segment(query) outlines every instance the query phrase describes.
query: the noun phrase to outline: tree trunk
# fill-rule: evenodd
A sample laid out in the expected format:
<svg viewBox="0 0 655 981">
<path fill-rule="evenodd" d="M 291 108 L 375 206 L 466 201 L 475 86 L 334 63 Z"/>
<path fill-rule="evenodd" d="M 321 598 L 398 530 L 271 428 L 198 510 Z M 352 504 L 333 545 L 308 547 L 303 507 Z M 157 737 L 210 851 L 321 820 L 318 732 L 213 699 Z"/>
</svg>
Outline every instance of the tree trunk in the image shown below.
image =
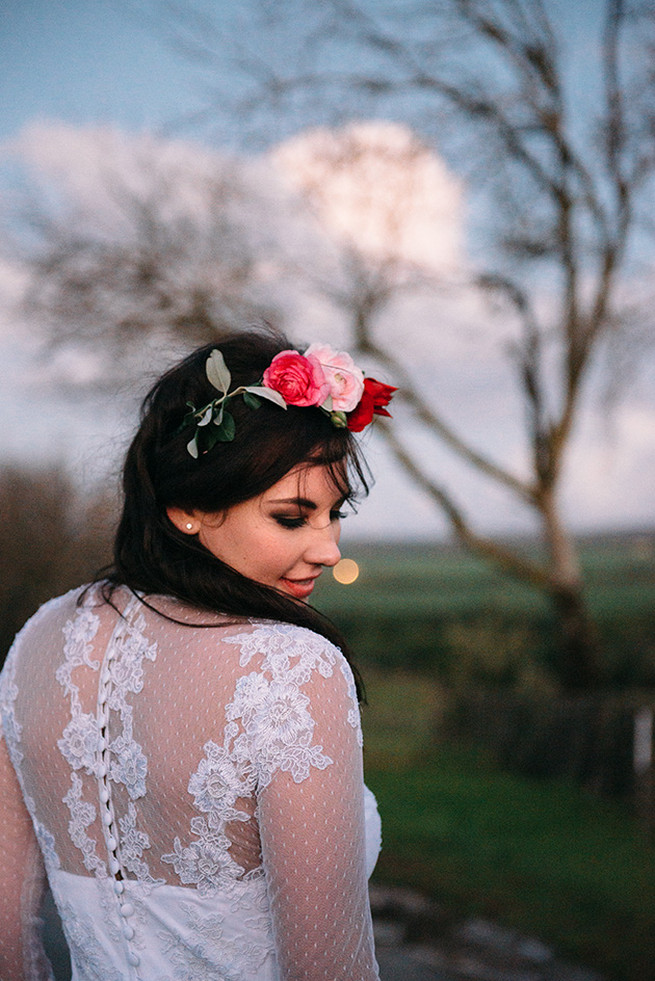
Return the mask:
<svg viewBox="0 0 655 981">
<path fill-rule="evenodd" d="M 599 656 L 600 652 L 597 631 L 586 606 L 582 584 L 566 586 L 555 589 L 551 594 L 558 622 L 561 657 L 557 666 L 557 672 L 560 682 L 567 691 L 574 693 L 593 690 L 599 686 L 601 679 Z"/>
<path fill-rule="evenodd" d="M 556 503 L 554 488 L 542 489 L 539 498 L 539 508 L 542 517 L 544 537 L 550 553 L 551 567 L 551 584 L 550 592 L 559 628 L 559 647 L 562 655 L 557 668 L 558 678 L 566 690 L 573 692 L 587 691 L 599 686 L 601 678 L 598 635 L 588 610 L 584 594 L 584 585 L 576 546 L 570 534 L 562 523 Z"/>
</svg>

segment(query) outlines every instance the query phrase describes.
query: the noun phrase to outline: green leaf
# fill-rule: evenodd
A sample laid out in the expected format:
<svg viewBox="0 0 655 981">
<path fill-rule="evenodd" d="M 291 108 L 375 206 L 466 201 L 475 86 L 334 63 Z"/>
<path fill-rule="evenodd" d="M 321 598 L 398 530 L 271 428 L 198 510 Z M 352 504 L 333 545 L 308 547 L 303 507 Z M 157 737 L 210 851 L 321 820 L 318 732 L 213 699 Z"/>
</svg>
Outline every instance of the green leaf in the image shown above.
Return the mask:
<svg viewBox="0 0 655 981">
<path fill-rule="evenodd" d="M 197 433 L 196 433 L 187 445 L 186 449 L 193 458 L 196 459 L 198 458 L 198 454 Z"/>
<path fill-rule="evenodd" d="M 218 349 L 213 349 L 206 363 L 206 373 L 209 381 L 215 388 L 225 395 L 228 391 L 231 380 L 231 375 L 225 363 L 224 357 Z"/>
<path fill-rule="evenodd" d="M 218 439 L 225 442 L 229 442 L 233 440 L 236 432 L 236 427 L 233 416 L 228 411 L 224 411 L 222 425 L 216 432 Z"/>
<path fill-rule="evenodd" d="M 249 408 L 254 409 L 258 409 L 261 404 L 260 400 L 254 395 L 250 392 L 246 390 L 242 393 L 244 402 Z"/>
<path fill-rule="evenodd" d="M 286 410 L 287 406 L 282 395 L 278 392 L 267 387 L 257 386 L 246 386 L 245 391 L 262 398 L 268 399 Z"/>
<path fill-rule="evenodd" d="M 204 438 L 203 440 L 204 452 L 207 452 L 212 449 L 215 444 L 220 440 L 220 430 L 213 427 L 211 427 L 204 431 Z"/>
</svg>

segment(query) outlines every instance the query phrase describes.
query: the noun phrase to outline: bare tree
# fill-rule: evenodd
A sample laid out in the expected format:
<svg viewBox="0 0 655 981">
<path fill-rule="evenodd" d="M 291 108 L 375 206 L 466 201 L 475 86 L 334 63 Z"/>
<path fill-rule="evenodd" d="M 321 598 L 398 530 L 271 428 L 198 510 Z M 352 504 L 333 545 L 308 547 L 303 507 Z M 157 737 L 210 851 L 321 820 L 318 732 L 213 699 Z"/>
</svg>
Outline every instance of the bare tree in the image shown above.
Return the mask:
<svg viewBox="0 0 655 981">
<path fill-rule="evenodd" d="M 325 0 L 319 6 L 299 0 L 265 4 L 256 47 L 239 38 L 238 65 L 251 86 L 241 90 L 241 112 L 287 112 L 305 120 L 319 105 L 334 118 L 372 112 L 415 119 L 425 139 L 437 139 L 478 197 L 478 232 L 486 246 L 478 256 L 477 287 L 500 305 L 519 330 L 512 356 L 530 452 L 530 474 L 513 474 L 451 427 L 418 388 L 397 351 L 379 341 L 375 318 L 397 280 L 397 269 L 371 264 L 369 255 L 355 255 L 350 298 L 357 349 L 386 366 L 418 420 L 474 467 L 504 487 L 539 518 L 547 551 L 545 560 L 535 560 L 480 534 L 448 489 L 433 480 L 393 426 L 384 431 L 394 455 L 445 514 L 460 542 L 551 596 L 562 631 L 561 681 L 571 690 L 587 688 L 601 680 L 597 639 L 585 601 L 584 584 L 575 543 L 563 520 L 559 496 L 564 459 L 572 438 L 589 376 L 604 341 L 618 333 L 636 311 L 624 317 L 620 302 L 635 271 L 635 245 L 649 232 L 648 191 L 652 193 L 655 168 L 655 15 L 650 3 L 608 0 L 598 4 L 599 30 L 587 93 L 594 106 L 576 106 L 569 91 L 575 39 L 558 37 L 545 0 L 450 0 L 384 5 L 361 0 Z M 215 55 L 208 23 L 220 34 L 216 19 L 205 11 L 203 37 L 195 33 L 192 18 L 177 26 L 186 54 L 210 68 Z M 537 288 L 548 289 L 549 304 L 539 305 L 534 299 Z M 650 316 L 642 311 L 637 319 L 650 327 Z"/>
<path fill-rule="evenodd" d="M 234 160 L 191 145 L 147 136 L 131 137 L 109 130 L 75 130 L 71 127 L 39 128 L 24 135 L 15 151 L 34 173 L 12 216 L 11 255 L 20 255 L 26 275 L 25 310 L 45 330 L 54 344 L 92 345 L 95 350 L 123 354 L 156 335 L 187 344 L 205 342 L 252 319 L 275 316 L 272 303 L 264 299 L 261 264 L 267 225 L 261 218 L 272 206 L 260 200 Z M 82 165 L 75 166 L 76 155 L 82 157 Z"/>
</svg>

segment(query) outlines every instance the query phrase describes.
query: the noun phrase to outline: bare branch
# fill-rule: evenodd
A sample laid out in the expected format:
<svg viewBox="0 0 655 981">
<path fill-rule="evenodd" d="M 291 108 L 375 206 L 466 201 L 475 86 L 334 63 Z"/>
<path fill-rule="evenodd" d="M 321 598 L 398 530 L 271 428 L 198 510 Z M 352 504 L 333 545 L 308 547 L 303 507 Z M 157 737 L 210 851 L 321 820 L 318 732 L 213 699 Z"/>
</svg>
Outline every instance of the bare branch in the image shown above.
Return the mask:
<svg viewBox="0 0 655 981">
<path fill-rule="evenodd" d="M 402 400 L 412 407 L 418 419 L 423 423 L 461 457 L 483 473 L 515 492 L 528 504 L 534 504 L 534 495 L 532 489 L 525 483 L 473 449 L 452 430 L 429 406 L 417 390 L 409 374 L 400 361 L 373 341 L 360 325 L 360 330 L 355 339 L 358 350 L 373 357 L 389 371 L 390 377 L 393 377 L 400 391 L 399 396 Z"/>
<path fill-rule="evenodd" d="M 427 476 L 425 472 L 414 460 L 389 425 L 380 425 L 379 429 L 394 455 L 405 471 L 428 496 L 435 502 L 446 517 L 459 541 L 481 557 L 490 561 L 505 572 L 530 583 L 537 588 L 550 591 L 553 587 L 553 581 L 547 569 L 489 538 L 476 533 L 462 512 L 445 489 Z"/>
</svg>

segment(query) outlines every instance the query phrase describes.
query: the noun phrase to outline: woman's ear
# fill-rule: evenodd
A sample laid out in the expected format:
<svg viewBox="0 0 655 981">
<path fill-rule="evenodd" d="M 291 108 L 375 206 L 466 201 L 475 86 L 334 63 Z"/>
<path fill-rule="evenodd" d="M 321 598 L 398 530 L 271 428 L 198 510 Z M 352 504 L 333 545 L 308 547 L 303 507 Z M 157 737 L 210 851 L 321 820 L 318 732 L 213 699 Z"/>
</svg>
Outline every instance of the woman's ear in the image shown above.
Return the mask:
<svg viewBox="0 0 655 981">
<path fill-rule="evenodd" d="M 168 507 L 166 511 L 168 518 L 177 529 L 186 534 L 194 535 L 199 532 L 201 525 L 201 521 L 195 511 L 190 512 L 178 507 Z"/>
</svg>

